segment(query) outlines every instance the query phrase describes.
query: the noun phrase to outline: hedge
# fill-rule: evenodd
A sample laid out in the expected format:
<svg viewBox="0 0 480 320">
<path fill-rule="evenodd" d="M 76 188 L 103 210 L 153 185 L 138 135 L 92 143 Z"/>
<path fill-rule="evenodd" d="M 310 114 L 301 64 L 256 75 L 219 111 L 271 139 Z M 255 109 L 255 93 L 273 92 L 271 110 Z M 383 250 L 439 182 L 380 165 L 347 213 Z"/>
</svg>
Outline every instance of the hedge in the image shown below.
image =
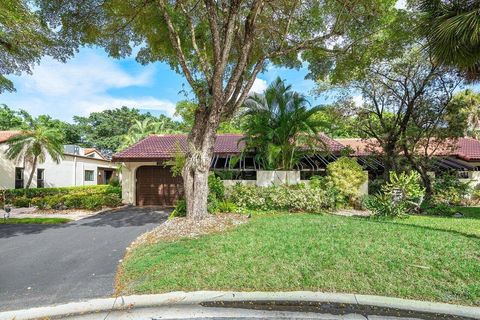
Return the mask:
<svg viewBox="0 0 480 320">
<path fill-rule="evenodd" d="M 66 187 L 56 188 L 20 189 L 14 189 L 4 190 L 6 203 L 11 204 L 16 207 L 24 207 L 35 206 L 41 209 L 97 209 L 104 206 L 111 207 L 119 206 L 121 203 L 121 188 L 108 185 L 96 185 L 94 186 Z"/>
</svg>

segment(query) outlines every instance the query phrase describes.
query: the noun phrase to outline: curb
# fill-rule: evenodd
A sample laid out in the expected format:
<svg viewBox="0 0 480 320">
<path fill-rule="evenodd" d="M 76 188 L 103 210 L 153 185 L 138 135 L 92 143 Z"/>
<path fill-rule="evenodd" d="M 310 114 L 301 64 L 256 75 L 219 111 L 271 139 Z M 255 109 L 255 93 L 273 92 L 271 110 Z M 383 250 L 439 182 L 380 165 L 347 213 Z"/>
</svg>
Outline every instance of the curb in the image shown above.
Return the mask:
<svg viewBox="0 0 480 320">
<path fill-rule="evenodd" d="M 118 311 L 135 308 L 197 305 L 202 302 L 225 301 L 282 301 L 300 301 L 327 302 L 374 306 L 421 312 L 445 314 L 476 319 L 480 319 L 480 307 L 472 307 L 448 304 L 369 295 L 310 292 L 306 291 L 288 292 L 235 292 L 213 291 L 197 291 L 195 292 L 172 292 L 163 294 L 123 296 L 116 298 L 95 299 L 83 302 L 75 302 L 59 305 L 12 311 L 0 312 L 0 320 L 26 320 L 42 318 L 54 318 L 95 313 L 105 311 Z"/>
</svg>

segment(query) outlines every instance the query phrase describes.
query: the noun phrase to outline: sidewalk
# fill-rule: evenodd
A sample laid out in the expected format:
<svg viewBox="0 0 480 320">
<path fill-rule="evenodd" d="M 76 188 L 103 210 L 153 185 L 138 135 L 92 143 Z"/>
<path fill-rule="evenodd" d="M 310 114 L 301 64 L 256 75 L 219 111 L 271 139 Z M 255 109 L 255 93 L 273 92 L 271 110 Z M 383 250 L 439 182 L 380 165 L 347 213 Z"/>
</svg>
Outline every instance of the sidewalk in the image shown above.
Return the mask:
<svg viewBox="0 0 480 320">
<path fill-rule="evenodd" d="M 361 295 L 307 292 L 229 292 L 199 291 L 190 293 L 176 292 L 154 295 L 142 295 L 90 300 L 85 302 L 78 302 L 55 306 L 35 308 L 24 310 L 12 311 L 0 313 L 0 320 L 14 319 L 18 320 L 44 318 L 79 320 L 108 319 L 243 319 L 249 318 L 278 319 L 327 319 L 332 320 L 349 319 L 353 320 L 408 319 L 420 319 L 433 320 L 450 319 L 455 320 L 480 319 L 480 308 L 385 297 Z"/>
</svg>

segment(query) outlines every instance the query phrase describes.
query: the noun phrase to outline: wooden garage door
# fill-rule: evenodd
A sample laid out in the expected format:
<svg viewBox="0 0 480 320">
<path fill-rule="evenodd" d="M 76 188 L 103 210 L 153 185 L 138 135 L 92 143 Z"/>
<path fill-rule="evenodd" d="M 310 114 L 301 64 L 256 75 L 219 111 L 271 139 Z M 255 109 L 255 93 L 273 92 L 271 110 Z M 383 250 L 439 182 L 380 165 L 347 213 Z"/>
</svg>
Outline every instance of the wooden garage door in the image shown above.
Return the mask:
<svg viewBox="0 0 480 320">
<path fill-rule="evenodd" d="M 173 206 L 183 194 L 183 181 L 181 177 L 173 177 L 169 168 L 166 168 L 158 166 L 144 166 L 137 169 L 136 178 L 136 193 L 137 205 L 142 206 L 150 205 L 169 206 Z"/>
</svg>

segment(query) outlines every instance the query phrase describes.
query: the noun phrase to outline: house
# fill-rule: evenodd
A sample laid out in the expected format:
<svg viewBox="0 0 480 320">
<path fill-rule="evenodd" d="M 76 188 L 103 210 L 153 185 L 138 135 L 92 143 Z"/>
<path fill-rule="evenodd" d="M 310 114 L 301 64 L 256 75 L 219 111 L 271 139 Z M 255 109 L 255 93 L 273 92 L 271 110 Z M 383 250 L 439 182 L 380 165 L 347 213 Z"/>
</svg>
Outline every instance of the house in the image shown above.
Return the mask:
<svg viewBox="0 0 480 320">
<path fill-rule="evenodd" d="M 171 159 L 178 150 L 185 151 L 187 146 L 187 135 L 152 135 L 131 146 L 125 150 L 114 155 L 112 161 L 122 163 L 122 198 L 125 203 L 140 205 L 172 205 L 183 195 L 183 183 L 181 177 L 173 177 L 169 167 L 165 163 Z M 327 164 L 337 158 L 344 146 L 325 135 L 320 136 L 326 151 L 318 154 L 304 157 L 294 172 L 290 171 L 264 171 L 255 160 L 253 154 L 242 153 L 245 145 L 242 140 L 243 134 L 218 134 L 214 148 L 214 154 L 211 164 L 211 170 L 221 177 L 225 184 L 239 183 L 247 183 L 263 185 L 279 182 L 297 183 L 303 180 L 307 180 L 313 175 L 323 175 Z"/>
<path fill-rule="evenodd" d="M 454 140 L 446 141 L 441 144 L 436 144 L 427 151 L 433 157 L 432 176 L 445 171 L 454 171 L 460 179 L 471 184 L 472 187 L 477 187 L 480 183 L 480 141 L 472 138 L 463 137 Z M 336 141 L 349 148 L 352 152 L 350 156 L 356 157 L 360 164 L 369 164 L 369 178 L 372 179 L 379 175 L 383 174 L 383 167 L 377 156 L 383 151 L 375 140 L 373 139 L 348 138 L 350 139 L 336 139 Z"/>
<path fill-rule="evenodd" d="M 226 185 L 237 183 L 264 185 L 269 185 L 273 183 L 297 183 L 301 181 L 308 181 L 312 175 L 324 175 L 326 166 L 347 151 L 354 151 L 348 155 L 355 157 L 372 179 L 383 173 L 383 166 L 378 156 L 379 149 L 371 141 L 359 139 L 332 139 L 324 134 L 320 136 L 324 146 L 324 150 L 317 153 L 304 156 L 296 166 L 294 171 L 264 171 L 255 160 L 254 154 L 244 152 L 243 134 L 218 134 L 214 148 L 214 155 L 211 162 L 211 170 L 224 181 Z M 182 178 L 173 176 L 167 163 L 180 150 L 185 152 L 187 145 L 187 135 L 175 134 L 173 135 L 152 135 L 131 146 L 125 150 L 114 155 L 112 161 L 122 164 L 122 196 L 124 203 L 139 205 L 173 205 L 183 195 L 183 185 Z M 453 150 L 444 150 L 436 154 L 436 171 L 454 170 L 466 181 L 472 181 L 476 184 L 480 183 L 480 141 L 468 138 L 463 138 L 456 141 Z M 368 181 L 361 189 L 362 194 L 368 193 Z"/>
<path fill-rule="evenodd" d="M 84 148 L 73 145 L 64 145 L 64 158 L 57 164 L 47 155 L 45 162 L 37 165 L 31 185 L 32 188 L 51 187 L 60 187 L 107 184 L 111 179 L 116 177 L 116 168 L 114 164 L 103 156 L 98 150 L 91 148 Z M 14 135 L 19 133 L 19 131 L 0 131 L 0 189 L 23 188 L 27 182 L 31 172 L 31 165 L 25 162 L 18 163 L 13 160 L 9 160 L 5 155 L 6 150 L 8 149 L 7 140 Z"/>
</svg>

